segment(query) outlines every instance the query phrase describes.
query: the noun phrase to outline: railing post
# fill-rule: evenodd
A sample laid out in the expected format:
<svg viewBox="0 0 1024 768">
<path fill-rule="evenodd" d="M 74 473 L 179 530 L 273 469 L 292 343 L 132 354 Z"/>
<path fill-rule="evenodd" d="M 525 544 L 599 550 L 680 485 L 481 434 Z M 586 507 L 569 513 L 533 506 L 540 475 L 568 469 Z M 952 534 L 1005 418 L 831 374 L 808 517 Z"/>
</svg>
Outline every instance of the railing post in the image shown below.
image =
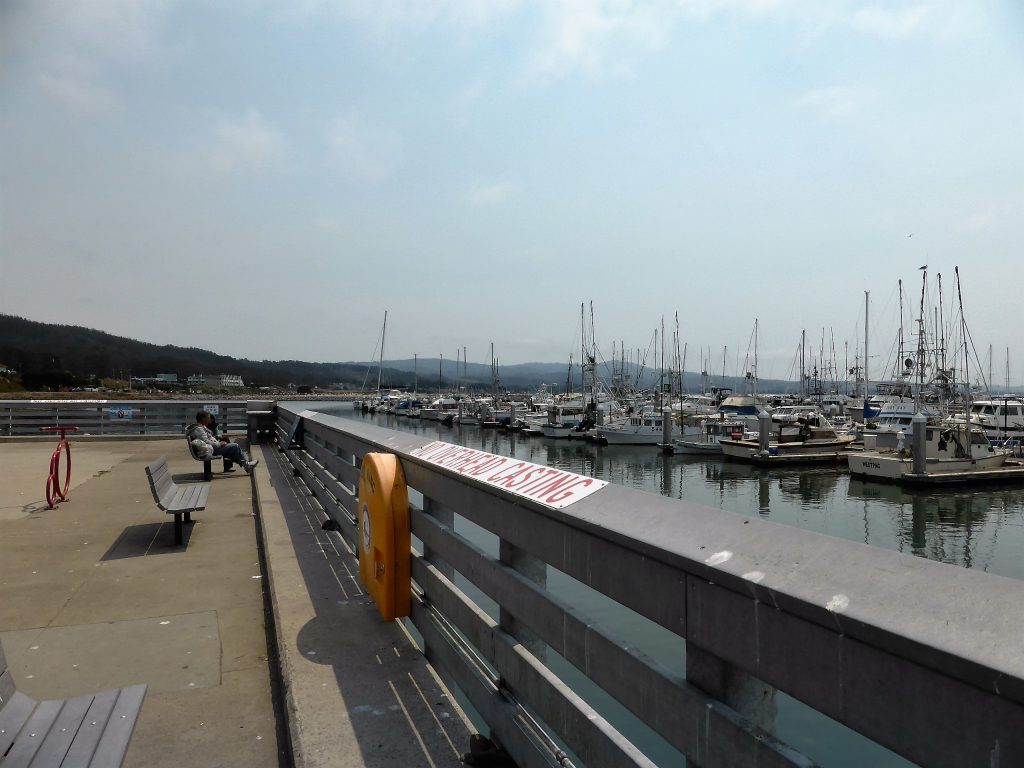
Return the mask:
<svg viewBox="0 0 1024 768">
<path fill-rule="evenodd" d="M 686 642 L 686 677 L 688 682 L 726 704 L 755 725 L 768 732 L 773 730 L 778 711 L 774 688 L 744 671 L 732 665 L 693 643 Z"/>
<path fill-rule="evenodd" d="M 499 560 L 519 573 L 543 589 L 546 589 L 547 579 L 546 562 L 531 555 L 526 551 L 502 539 L 499 544 Z M 522 624 L 502 606 L 500 609 L 499 622 L 503 629 L 518 640 L 538 659 L 546 659 L 546 644 Z"/>
<path fill-rule="evenodd" d="M 429 497 L 424 496 L 422 509 L 425 514 L 434 518 L 454 533 L 454 511 L 439 504 Z M 430 548 L 423 545 L 423 557 L 431 563 L 450 580 L 454 580 L 455 569 L 451 564 L 436 556 Z"/>
</svg>

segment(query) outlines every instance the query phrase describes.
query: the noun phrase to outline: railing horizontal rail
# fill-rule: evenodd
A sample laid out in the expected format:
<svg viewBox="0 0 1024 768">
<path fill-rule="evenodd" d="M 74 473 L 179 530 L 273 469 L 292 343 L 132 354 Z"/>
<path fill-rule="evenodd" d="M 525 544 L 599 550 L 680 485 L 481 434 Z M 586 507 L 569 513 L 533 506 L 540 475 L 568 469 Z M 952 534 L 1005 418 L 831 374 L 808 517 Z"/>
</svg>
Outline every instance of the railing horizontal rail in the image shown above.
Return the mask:
<svg viewBox="0 0 1024 768">
<path fill-rule="evenodd" d="M 487 697 L 509 695 L 588 760 L 644 763 L 594 723 L 542 665 L 544 655 L 524 657 L 538 642 L 558 652 L 698 765 L 805 765 L 808 759 L 771 737 L 732 707 L 727 693 L 694 667 L 695 684 L 643 656 L 582 612 L 566 605 L 502 556 L 496 559 L 454 532 L 444 515 L 457 515 L 492 533 L 506 546 L 561 572 L 675 634 L 690 661 L 712 659 L 731 678 L 746 675 L 786 693 L 907 758 L 926 765 L 1024 764 L 1024 611 L 1024 583 L 610 485 L 562 510 L 551 509 L 412 456 L 427 440 L 360 422 L 308 412 L 302 420 L 302 448 L 287 451 L 290 460 L 355 545 L 355 485 L 362 456 L 371 451 L 389 451 L 400 457 L 410 488 L 423 495 L 423 509 L 413 505 L 413 532 L 424 544 L 424 554 L 413 554 L 413 574 L 426 602 L 413 611 L 418 628 L 435 611 L 424 634 L 428 658 L 435 653 L 445 678 L 477 691 L 469 697 L 483 714 L 508 712 Z M 482 683 L 466 683 L 471 654 L 458 653 L 458 642 L 431 650 L 431 642 L 456 629 L 502 677 L 495 693 Z M 451 584 L 448 566 L 501 606 L 502 617 L 488 617 Z M 297 413 L 279 407 L 277 434 L 284 441 L 296 425 Z"/>
<path fill-rule="evenodd" d="M 73 400 L 49 401 L 0 400 L 0 436 L 19 436 L 38 435 L 39 427 L 53 425 L 77 426 L 82 434 L 182 434 L 186 427 L 194 423 L 197 411 L 214 405 L 217 410 L 216 419 L 220 427 L 231 432 L 245 432 L 247 428 L 247 401 L 209 399 L 205 400 L 117 400 L 86 402 Z"/>
</svg>

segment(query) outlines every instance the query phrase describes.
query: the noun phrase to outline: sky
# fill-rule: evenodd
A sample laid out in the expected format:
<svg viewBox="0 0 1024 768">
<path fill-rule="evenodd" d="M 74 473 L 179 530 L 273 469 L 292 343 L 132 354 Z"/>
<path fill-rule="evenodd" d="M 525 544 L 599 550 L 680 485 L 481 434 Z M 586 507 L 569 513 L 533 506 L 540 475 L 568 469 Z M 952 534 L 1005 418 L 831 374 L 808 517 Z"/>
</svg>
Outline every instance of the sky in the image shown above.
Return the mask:
<svg viewBox="0 0 1024 768">
<path fill-rule="evenodd" d="M 604 360 L 624 345 L 634 359 L 650 346 L 663 321 L 670 337 L 677 317 L 688 370 L 749 370 L 756 322 L 759 376 L 792 376 L 802 332 L 810 349 L 843 370 L 863 351 L 865 290 L 870 292 L 870 374 L 889 365 L 900 320 L 899 282 L 903 280 L 905 325 L 918 313 L 923 265 L 931 282 L 942 274 L 945 315 L 955 310 L 954 266 L 960 269 L 965 314 L 975 346 L 997 382 L 1024 382 L 1019 296 L 1024 283 L 1024 5 L 1010 0 L 883 2 L 808 0 L 394 0 L 130 1 L 3 0 L 0 11 L 0 312 L 258 360 L 359 361 L 374 358 L 387 311 L 386 358 L 454 359 L 464 348 L 470 362 L 490 362 L 491 343 L 501 364 L 579 360 L 582 304 Z"/>
</svg>

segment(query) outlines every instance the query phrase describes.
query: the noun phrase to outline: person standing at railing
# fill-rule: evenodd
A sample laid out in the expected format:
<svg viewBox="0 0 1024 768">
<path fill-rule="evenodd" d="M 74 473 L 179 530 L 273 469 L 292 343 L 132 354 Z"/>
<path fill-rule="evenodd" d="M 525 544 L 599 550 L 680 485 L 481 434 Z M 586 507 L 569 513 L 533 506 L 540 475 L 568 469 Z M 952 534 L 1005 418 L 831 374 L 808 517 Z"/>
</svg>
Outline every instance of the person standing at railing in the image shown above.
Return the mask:
<svg viewBox="0 0 1024 768">
<path fill-rule="evenodd" d="M 196 423 L 189 428 L 187 434 L 188 439 L 199 455 L 208 458 L 216 456 L 224 458 L 241 465 L 246 472 L 250 474 L 260 461 L 252 460 L 246 456 L 239 445 L 231 442 L 225 438 L 219 438 L 211 431 L 211 427 L 214 423 L 212 415 L 204 410 L 197 412 Z"/>
</svg>

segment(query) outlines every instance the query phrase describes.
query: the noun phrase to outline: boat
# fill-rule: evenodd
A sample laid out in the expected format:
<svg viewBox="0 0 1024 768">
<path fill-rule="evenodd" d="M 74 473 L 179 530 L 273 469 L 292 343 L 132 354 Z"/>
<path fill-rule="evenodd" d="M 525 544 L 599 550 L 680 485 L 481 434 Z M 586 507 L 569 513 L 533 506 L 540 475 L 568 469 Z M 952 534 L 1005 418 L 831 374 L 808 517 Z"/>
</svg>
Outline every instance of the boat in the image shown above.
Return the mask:
<svg viewBox="0 0 1024 768">
<path fill-rule="evenodd" d="M 746 425 L 744 421 L 717 419 L 706 419 L 699 426 L 699 434 L 686 434 L 682 437 L 677 437 L 672 441 L 673 453 L 684 455 L 722 455 L 722 448 L 720 443 L 721 439 L 738 439 L 746 436 Z"/>
<path fill-rule="evenodd" d="M 875 435 L 865 434 L 863 451 L 849 457 L 850 474 L 874 480 L 923 483 L 959 483 L 981 480 L 1024 479 L 1024 466 L 1017 462 L 1009 463 L 1014 451 L 1008 447 L 997 447 L 992 444 L 984 426 L 977 421 L 970 386 L 966 390 L 966 415 L 962 417 L 947 417 L 940 420 L 931 419 L 923 412 L 920 386 L 917 401 L 918 410 L 911 418 L 910 431 L 883 432 Z M 959 316 L 962 339 L 969 339 L 961 299 Z M 969 381 L 967 347 L 964 343 L 963 382 Z M 959 270 L 955 267 L 957 295 L 961 296 Z M 915 360 L 908 358 L 906 366 L 911 367 Z M 1004 413 L 1004 420 L 1009 423 L 1009 411 Z M 944 376 L 956 373 L 951 370 L 942 372 Z M 979 416 L 987 416 L 983 406 Z"/>
<path fill-rule="evenodd" d="M 851 474 L 867 479 L 892 481 L 939 480 L 942 474 L 949 480 L 969 480 L 971 475 L 1004 467 L 1012 455 L 1012 450 L 994 447 L 981 426 L 950 419 L 930 426 L 924 414 L 919 413 L 914 417 L 924 434 L 925 457 L 923 462 L 918 462 L 916 472 L 914 458 L 915 442 L 914 435 L 897 432 L 865 435 L 864 451 L 850 453 L 848 460 Z"/>
<path fill-rule="evenodd" d="M 659 445 L 665 442 L 664 419 L 672 420 L 672 412 L 665 410 L 661 410 L 652 405 L 642 407 L 639 413 L 628 416 L 626 419 L 602 426 L 598 431 L 598 439 L 610 445 Z M 672 437 L 677 431 L 674 422 L 669 427 L 670 443 Z"/>
<path fill-rule="evenodd" d="M 840 435 L 829 420 L 823 414 L 814 414 L 798 418 L 797 422 L 778 423 L 771 420 L 766 412 L 762 417 L 757 436 L 720 440 L 723 455 L 729 458 L 746 461 L 765 462 L 799 461 L 807 463 L 814 462 L 835 462 L 846 454 L 846 450 L 854 441 L 853 434 Z M 761 436 L 760 429 L 766 430 L 765 439 Z"/>
<path fill-rule="evenodd" d="M 970 420 L 982 428 L 992 441 L 1020 440 L 1024 435 L 1024 398 L 1013 394 L 985 399 L 976 399 L 972 401 L 969 412 Z"/>
<path fill-rule="evenodd" d="M 460 401 L 456 418 L 456 422 L 461 426 L 480 426 L 482 422 L 482 405 L 479 401 L 466 398 Z"/>
<path fill-rule="evenodd" d="M 584 433 L 594 425 L 594 421 L 588 412 L 584 403 L 577 399 L 554 405 L 548 409 L 547 421 L 539 427 L 544 437 L 558 439 L 584 438 Z"/>
</svg>

